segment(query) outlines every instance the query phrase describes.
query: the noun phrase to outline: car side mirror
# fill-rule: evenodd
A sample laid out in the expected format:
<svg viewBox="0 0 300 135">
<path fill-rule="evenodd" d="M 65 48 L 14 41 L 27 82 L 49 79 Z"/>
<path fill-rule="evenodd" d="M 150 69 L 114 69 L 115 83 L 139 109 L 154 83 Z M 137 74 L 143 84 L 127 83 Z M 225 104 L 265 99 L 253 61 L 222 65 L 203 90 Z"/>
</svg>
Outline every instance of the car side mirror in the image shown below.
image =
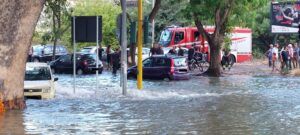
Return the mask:
<svg viewBox="0 0 300 135">
<path fill-rule="evenodd" d="M 54 77 L 54 81 L 58 81 L 58 80 L 57 76 L 55 79 Z"/>
</svg>

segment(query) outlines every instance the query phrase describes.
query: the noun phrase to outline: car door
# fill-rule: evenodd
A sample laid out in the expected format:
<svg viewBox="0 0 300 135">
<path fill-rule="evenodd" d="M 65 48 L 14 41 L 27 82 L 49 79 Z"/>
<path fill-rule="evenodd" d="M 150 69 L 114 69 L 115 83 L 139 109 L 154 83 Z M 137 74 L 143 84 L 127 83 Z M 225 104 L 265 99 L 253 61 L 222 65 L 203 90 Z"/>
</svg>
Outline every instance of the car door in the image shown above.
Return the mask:
<svg viewBox="0 0 300 135">
<path fill-rule="evenodd" d="M 169 62 L 167 58 L 154 58 L 153 60 L 152 75 L 158 78 L 164 78 L 165 76 L 166 75 L 167 75 L 170 70 Z"/>
<path fill-rule="evenodd" d="M 153 59 L 152 58 L 148 58 L 144 60 L 143 63 L 143 77 L 146 78 L 152 77 L 152 63 Z"/>
<path fill-rule="evenodd" d="M 65 72 L 69 72 L 71 70 L 72 72 L 72 67 L 71 56 L 69 55 L 64 55 L 60 57 L 57 61 L 56 66 L 57 70 Z"/>
</svg>

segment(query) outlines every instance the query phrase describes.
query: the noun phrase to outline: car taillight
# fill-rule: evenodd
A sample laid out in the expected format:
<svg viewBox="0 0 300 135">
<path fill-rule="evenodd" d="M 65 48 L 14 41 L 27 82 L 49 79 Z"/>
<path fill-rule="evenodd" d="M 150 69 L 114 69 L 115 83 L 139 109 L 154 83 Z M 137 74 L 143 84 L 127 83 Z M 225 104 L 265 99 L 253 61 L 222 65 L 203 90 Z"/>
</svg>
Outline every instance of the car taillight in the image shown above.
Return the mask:
<svg viewBox="0 0 300 135">
<path fill-rule="evenodd" d="M 172 74 L 175 72 L 174 69 L 175 71 L 174 66 L 174 59 L 171 59 L 171 64 L 170 73 Z"/>
<path fill-rule="evenodd" d="M 88 62 L 86 60 L 82 63 L 85 65 L 88 65 Z"/>
</svg>

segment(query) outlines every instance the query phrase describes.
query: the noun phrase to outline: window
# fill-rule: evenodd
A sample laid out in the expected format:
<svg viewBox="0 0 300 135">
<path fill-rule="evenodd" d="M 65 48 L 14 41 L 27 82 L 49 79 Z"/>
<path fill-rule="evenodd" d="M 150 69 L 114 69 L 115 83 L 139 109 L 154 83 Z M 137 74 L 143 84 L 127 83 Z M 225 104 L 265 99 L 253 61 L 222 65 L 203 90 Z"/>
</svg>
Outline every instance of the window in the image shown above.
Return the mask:
<svg viewBox="0 0 300 135">
<path fill-rule="evenodd" d="M 69 55 L 66 55 L 62 56 L 59 58 L 61 62 L 64 62 L 71 61 L 71 56 Z"/>
<path fill-rule="evenodd" d="M 184 32 L 176 32 L 175 35 L 175 41 L 174 41 L 176 45 L 178 43 L 184 39 Z"/>
<path fill-rule="evenodd" d="M 152 65 L 152 59 L 149 58 L 143 61 L 143 67 L 151 67 Z"/>
<path fill-rule="evenodd" d="M 155 58 L 153 64 L 154 62 L 154 66 L 169 66 L 168 61 L 167 63 L 167 59 L 160 58 L 156 58 L 156 60 Z"/>
<path fill-rule="evenodd" d="M 25 80 L 51 80 L 51 76 L 50 71 L 48 67 L 26 67 L 25 76 Z"/>
</svg>

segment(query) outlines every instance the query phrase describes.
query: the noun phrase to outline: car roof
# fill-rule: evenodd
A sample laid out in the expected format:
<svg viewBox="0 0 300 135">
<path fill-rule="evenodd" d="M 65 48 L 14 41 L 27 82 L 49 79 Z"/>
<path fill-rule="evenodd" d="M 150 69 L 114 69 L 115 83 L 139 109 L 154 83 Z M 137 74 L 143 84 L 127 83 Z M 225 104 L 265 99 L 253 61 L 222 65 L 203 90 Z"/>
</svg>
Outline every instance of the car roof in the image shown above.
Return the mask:
<svg viewBox="0 0 300 135">
<path fill-rule="evenodd" d="M 37 62 L 28 62 L 27 61 L 26 66 L 33 67 L 47 67 L 48 66 L 47 63 Z"/>
</svg>

